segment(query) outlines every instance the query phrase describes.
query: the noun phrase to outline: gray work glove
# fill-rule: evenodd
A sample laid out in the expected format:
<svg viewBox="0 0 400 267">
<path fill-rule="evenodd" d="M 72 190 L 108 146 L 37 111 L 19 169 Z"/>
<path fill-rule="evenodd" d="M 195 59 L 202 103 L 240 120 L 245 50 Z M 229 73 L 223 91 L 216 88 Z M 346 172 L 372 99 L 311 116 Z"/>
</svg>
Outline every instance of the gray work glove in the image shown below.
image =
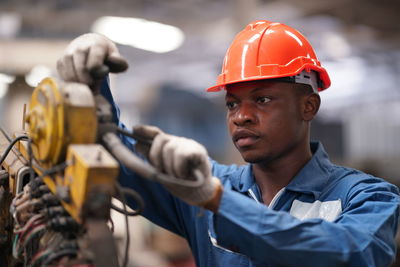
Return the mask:
<svg viewBox="0 0 400 267">
<path fill-rule="evenodd" d="M 218 178 L 212 176 L 210 164 L 208 158 L 208 154 L 204 146 L 191 139 L 166 134 L 156 127 L 144 125 L 134 127 L 134 133 L 144 139 L 153 140 L 151 146 L 138 140 L 136 147 L 138 151 L 147 156 L 152 165 L 162 172 L 183 180 L 195 180 L 193 170 L 195 167 L 201 172 L 204 177 L 204 183 L 195 187 L 163 182 L 163 185 L 175 196 L 190 204 L 204 207 L 215 198 L 216 194 L 222 193 L 222 186 Z"/>
<path fill-rule="evenodd" d="M 84 34 L 78 37 L 71 42 L 66 49 L 63 56 L 57 61 L 57 71 L 62 79 L 68 82 L 77 82 L 89 85 L 93 85 L 94 81 L 93 72 L 94 69 L 99 68 L 105 64 L 109 67 L 109 71 L 114 72 L 120 72 L 124 71 L 128 68 L 128 64 L 124 58 L 122 58 L 115 44 L 109 39 L 102 35 L 94 33 L 87 33 L 89 34 Z"/>
</svg>

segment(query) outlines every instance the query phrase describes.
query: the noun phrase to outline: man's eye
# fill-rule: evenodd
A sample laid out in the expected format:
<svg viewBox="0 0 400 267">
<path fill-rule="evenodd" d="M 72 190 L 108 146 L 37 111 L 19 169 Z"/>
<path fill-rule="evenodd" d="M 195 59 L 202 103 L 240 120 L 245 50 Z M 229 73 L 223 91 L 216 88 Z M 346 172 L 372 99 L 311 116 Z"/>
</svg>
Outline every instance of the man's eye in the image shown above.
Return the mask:
<svg viewBox="0 0 400 267">
<path fill-rule="evenodd" d="M 237 105 L 237 103 L 236 102 L 228 101 L 230 102 L 226 102 L 226 107 L 230 110 L 236 107 Z"/>
<path fill-rule="evenodd" d="M 272 100 L 271 99 L 267 97 L 258 97 L 257 99 L 257 103 L 263 104 L 268 102 Z"/>
</svg>

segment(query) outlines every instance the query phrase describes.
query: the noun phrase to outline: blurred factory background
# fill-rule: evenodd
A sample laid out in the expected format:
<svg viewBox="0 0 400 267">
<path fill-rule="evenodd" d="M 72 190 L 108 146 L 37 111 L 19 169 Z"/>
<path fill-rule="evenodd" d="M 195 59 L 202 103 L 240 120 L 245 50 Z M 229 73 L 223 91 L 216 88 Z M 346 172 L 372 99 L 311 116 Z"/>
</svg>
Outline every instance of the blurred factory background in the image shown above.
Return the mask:
<svg viewBox="0 0 400 267">
<path fill-rule="evenodd" d="M 313 138 L 322 140 L 333 161 L 365 170 L 395 183 L 400 184 L 400 86 L 400 25 L 398 21 L 400 12 L 400 2 L 396 0 L 338 0 L 334 1 L 308 0 L 138 0 L 70 1 L 66 0 L 0 0 L 0 126 L 11 132 L 21 128 L 23 104 L 28 102 L 33 87 L 45 76 L 55 75 L 55 63 L 70 40 L 83 33 L 94 31 L 102 32 L 118 43 L 121 53 L 131 63 L 128 72 L 111 77 L 114 96 L 122 112 L 122 119 L 128 127 L 140 122 L 157 125 L 167 132 L 191 137 L 206 145 L 213 157 L 223 162 L 240 163 L 239 156 L 230 144 L 225 124 L 225 108 L 223 102 L 223 93 L 206 93 L 205 89 L 214 83 L 221 67 L 224 54 L 235 34 L 249 22 L 256 19 L 263 19 L 282 22 L 300 30 L 312 43 L 322 64 L 328 69 L 332 82 L 332 87 L 321 93 L 322 107 L 313 125 Z"/>
</svg>

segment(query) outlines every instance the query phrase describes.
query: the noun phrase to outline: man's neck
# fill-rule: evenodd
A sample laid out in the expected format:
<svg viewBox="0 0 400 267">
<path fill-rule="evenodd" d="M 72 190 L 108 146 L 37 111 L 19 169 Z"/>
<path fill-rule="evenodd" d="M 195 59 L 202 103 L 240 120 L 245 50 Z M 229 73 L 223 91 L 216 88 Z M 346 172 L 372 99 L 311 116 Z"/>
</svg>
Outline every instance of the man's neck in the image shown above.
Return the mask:
<svg viewBox="0 0 400 267">
<path fill-rule="evenodd" d="M 262 194 L 263 202 L 268 206 L 272 200 L 279 190 L 288 185 L 295 176 L 311 158 L 312 156 L 311 150 L 308 141 L 306 147 L 302 146 L 285 156 L 266 163 L 261 163 L 253 164 L 252 167 L 256 182 L 258 185 Z"/>
</svg>

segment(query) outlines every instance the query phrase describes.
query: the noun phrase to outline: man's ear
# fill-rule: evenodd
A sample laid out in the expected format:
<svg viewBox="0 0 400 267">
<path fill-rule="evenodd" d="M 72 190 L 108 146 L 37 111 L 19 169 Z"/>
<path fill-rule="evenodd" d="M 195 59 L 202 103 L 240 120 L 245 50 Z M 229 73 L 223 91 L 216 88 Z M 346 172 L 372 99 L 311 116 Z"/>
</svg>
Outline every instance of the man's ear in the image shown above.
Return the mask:
<svg viewBox="0 0 400 267">
<path fill-rule="evenodd" d="M 312 94 L 305 95 L 303 101 L 303 110 L 302 114 L 304 122 L 305 121 L 310 121 L 314 118 L 318 111 L 320 106 L 321 100 L 319 94 L 315 93 L 310 93 Z"/>
</svg>

